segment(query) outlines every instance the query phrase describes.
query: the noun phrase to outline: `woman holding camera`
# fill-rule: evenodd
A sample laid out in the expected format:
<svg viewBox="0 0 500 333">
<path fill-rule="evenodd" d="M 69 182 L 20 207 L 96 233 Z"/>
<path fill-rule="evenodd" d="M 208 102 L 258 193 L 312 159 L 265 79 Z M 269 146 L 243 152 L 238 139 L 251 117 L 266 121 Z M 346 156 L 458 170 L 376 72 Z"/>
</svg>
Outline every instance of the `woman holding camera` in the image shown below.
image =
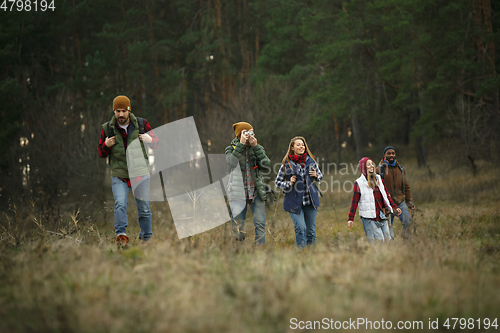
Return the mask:
<svg viewBox="0 0 500 333">
<path fill-rule="evenodd" d="M 295 239 L 298 248 L 316 244 L 316 238 L 315 225 L 317 210 L 319 206 L 319 199 L 318 190 L 313 181 L 321 181 L 322 175 L 314 156 L 310 151 L 304 138 L 299 136 L 293 138 L 290 142 L 287 153 L 283 159 L 282 164 L 275 181 L 276 186 L 284 191 L 285 195 L 283 206 L 284 210 L 290 214 L 295 227 Z"/>
<path fill-rule="evenodd" d="M 232 125 L 236 136 L 231 143 L 225 150 L 226 160 L 231 169 L 235 171 L 231 173 L 230 190 L 228 189 L 228 198 L 234 215 L 232 220 L 233 234 L 236 241 L 245 241 L 244 223 L 246 218 L 247 206 L 250 206 L 252 212 L 255 229 L 255 244 L 265 244 L 265 201 L 267 200 L 266 187 L 263 176 L 259 169 L 270 168 L 271 164 L 270 160 L 266 154 L 263 146 L 257 143 L 257 139 L 252 125 L 246 122 L 239 122 Z M 236 178 L 236 173 L 240 176 Z"/>
</svg>

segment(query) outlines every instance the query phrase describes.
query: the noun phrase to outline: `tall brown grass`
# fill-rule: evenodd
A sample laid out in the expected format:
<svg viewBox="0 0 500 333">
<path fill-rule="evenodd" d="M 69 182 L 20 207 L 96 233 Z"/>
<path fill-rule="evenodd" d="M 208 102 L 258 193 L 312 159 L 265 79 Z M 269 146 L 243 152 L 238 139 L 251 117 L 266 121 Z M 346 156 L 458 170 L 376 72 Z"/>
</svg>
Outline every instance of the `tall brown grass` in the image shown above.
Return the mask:
<svg viewBox="0 0 500 333">
<path fill-rule="evenodd" d="M 500 208 L 497 203 L 499 178 L 493 173 L 481 173 L 475 178 L 467 176 L 467 171 L 434 168 L 434 179 L 424 171 L 407 167 L 417 208 L 418 235 L 405 242 L 399 236 L 390 244 L 371 245 L 366 242 L 360 220 L 356 217 L 353 230 L 346 225 L 351 193 L 325 193 L 317 218 L 318 246 L 301 251 L 295 248 L 293 224 L 281 207 L 282 199 L 267 209 L 268 232 L 265 246 L 254 247 L 251 213 L 246 222 L 247 241 L 242 244 L 234 244 L 227 224 L 202 234 L 179 241 L 166 205 L 159 203 L 152 204 L 155 238 L 148 244 L 139 243 L 135 238 L 138 234 L 135 206 L 129 212 L 131 243 L 125 250 L 116 247 L 111 225 L 104 226 L 94 221 L 80 222 L 82 214 L 69 215 L 59 229 L 51 230 L 42 224 L 29 232 L 7 227 L 0 233 L 0 332 L 222 332 L 291 332 L 290 320 L 321 321 L 324 317 L 340 321 L 365 317 L 370 321 L 391 320 L 394 327 L 398 321 L 422 321 L 427 332 L 429 319 L 439 319 L 440 327 L 446 318 L 497 318 L 500 310 Z M 397 235 L 402 231 L 397 219 L 394 227 Z M 356 176 L 349 175 L 344 178 L 354 180 Z"/>
</svg>

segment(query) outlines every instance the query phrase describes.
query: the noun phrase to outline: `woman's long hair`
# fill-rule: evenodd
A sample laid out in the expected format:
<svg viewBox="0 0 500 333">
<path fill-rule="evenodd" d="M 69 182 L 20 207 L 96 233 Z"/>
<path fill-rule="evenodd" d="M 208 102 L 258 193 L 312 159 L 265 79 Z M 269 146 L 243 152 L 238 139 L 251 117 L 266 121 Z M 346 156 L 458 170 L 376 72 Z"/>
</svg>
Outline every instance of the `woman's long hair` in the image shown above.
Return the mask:
<svg viewBox="0 0 500 333">
<path fill-rule="evenodd" d="M 367 169 L 369 169 L 366 167 L 367 174 L 366 178 L 367 178 L 368 185 L 370 188 L 374 188 L 379 185 L 378 179 L 376 178 L 375 165 L 374 166 L 374 171 L 373 173 L 369 173 Z M 370 162 L 375 163 L 370 159 L 366 161 L 366 164 L 368 164 L 368 161 L 372 161 Z"/>
<path fill-rule="evenodd" d="M 292 138 L 289 144 L 289 146 L 287 152 L 282 161 L 282 167 L 284 167 L 286 161 L 287 163 L 287 160 L 290 167 L 291 169 L 291 164 L 289 156 L 292 152 L 292 148 L 294 147 L 294 142 L 299 139 L 302 140 L 305 146 L 305 149 L 308 155 L 309 156 L 316 162 L 315 157 L 311 152 L 308 147 L 307 143 L 304 137 L 299 136 L 295 136 L 297 137 Z"/>
</svg>

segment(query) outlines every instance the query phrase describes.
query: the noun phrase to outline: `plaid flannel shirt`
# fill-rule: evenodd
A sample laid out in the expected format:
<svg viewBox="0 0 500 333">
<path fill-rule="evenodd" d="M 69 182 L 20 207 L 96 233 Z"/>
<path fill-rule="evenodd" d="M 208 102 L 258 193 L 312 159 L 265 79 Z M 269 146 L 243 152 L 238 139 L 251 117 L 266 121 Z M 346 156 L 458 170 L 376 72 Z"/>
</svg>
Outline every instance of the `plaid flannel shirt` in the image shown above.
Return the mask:
<svg viewBox="0 0 500 333">
<path fill-rule="evenodd" d="M 285 191 L 289 190 L 291 186 L 290 185 L 290 181 L 285 180 L 285 175 L 284 168 L 282 165 L 279 170 L 278 174 L 275 180 L 276 187 L 280 188 Z M 310 190 L 308 186 L 304 186 L 304 191 L 302 201 L 303 206 L 309 205 L 312 203 L 310 194 Z M 308 175 L 307 169 L 299 164 L 297 164 L 297 172 L 304 180 L 307 173 Z M 317 164 L 315 162 L 314 167 L 317 174 L 316 180 L 319 181 L 323 178 L 323 176 Z M 313 186 L 315 185 L 310 185 Z"/>
<path fill-rule="evenodd" d="M 105 158 L 111 153 L 111 148 L 105 145 L 105 140 L 107 136 L 103 128 L 101 130 L 100 138 L 98 148 L 98 153 L 101 158 Z M 158 147 L 159 138 L 155 135 L 148 121 L 144 118 L 144 132 L 151 136 L 152 140 L 151 144 L 147 144 L 148 147 L 155 149 Z M 125 147 L 125 151 L 127 148 L 127 144 L 128 144 L 127 140 L 128 132 L 119 126 L 116 121 L 116 128 L 122 136 Z M 129 187 L 131 187 L 130 178 L 118 178 L 120 179 L 128 184 Z M 143 177 L 136 177 L 139 179 L 135 179 L 138 183 Z"/>
<path fill-rule="evenodd" d="M 349 221 L 353 221 L 355 216 L 359 201 L 361 197 L 360 187 L 356 181 L 354 184 L 352 201 L 348 219 Z M 375 200 L 376 212 L 376 216 L 375 220 L 381 221 L 380 214 L 382 208 L 386 207 L 385 201 L 377 185 L 374 189 L 373 193 Z M 387 194 L 387 196 L 393 210 L 395 210 L 398 208 L 393 201 L 391 197 L 388 193 L 387 189 L 383 180 L 382 183 Z"/>
</svg>

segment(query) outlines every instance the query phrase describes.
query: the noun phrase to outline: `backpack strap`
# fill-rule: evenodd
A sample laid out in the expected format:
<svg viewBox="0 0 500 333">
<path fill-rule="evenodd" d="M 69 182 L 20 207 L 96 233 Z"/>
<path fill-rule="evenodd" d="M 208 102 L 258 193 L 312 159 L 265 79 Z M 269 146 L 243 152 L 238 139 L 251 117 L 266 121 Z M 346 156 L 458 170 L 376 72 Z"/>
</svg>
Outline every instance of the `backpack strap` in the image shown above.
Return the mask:
<svg viewBox="0 0 500 333">
<path fill-rule="evenodd" d="M 112 133 L 110 125 L 110 121 L 108 121 L 106 125 L 107 127 L 107 132 L 106 134 L 108 138 L 114 136 L 114 133 Z M 109 153 L 108 158 L 108 165 L 111 166 L 111 153 Z"/>
<path fill-rule="evenodd" d="M 139 134 L 144 134 L 145 132 L 145 125 L 144 118 L 140 117 L 136 117 L 139 129 Z M 145 143 L 144 144 L 141 140 L 140 143 L 144 153 L 146 154 L 146 150 L 147 151 Z"/>
<path fill-rule="evenodd" d="M 144 118 L 140 117 L 136 117 L 137 119 L 138 124 L 139 128 L 139 134 L 143 134 L 145 133 Z"/>
<path fill-rule="evenodd" d="M 111 135 L 114 133 L 111 133 L 110 122 L 109 120 L 107 123 L 107 137 L 111 137 L 115 135 Z"/>
<path fill-rule="evenodd" d="M 382 179 L 384 179 L 386 168 L 386 167 L 385 163 L 381 163 L 380 165 L 379 163 L 379 175 L 380 175 Z"/>
</svg>

